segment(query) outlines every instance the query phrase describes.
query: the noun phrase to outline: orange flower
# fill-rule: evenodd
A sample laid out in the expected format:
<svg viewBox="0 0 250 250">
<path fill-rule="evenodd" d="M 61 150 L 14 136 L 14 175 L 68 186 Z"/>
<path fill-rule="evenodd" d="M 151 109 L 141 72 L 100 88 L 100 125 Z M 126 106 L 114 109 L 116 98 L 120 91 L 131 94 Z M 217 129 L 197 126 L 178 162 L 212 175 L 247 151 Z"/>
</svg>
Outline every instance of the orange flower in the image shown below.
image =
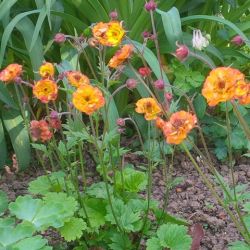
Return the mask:
<svg viewBox="0 0 250 250">
<path fill-rule="evenodd" d="M 221 102 L 224 102 L 230 100 L 234 97 L 236 85 L 238 81 L 244 80 L 244 74 L 239 71 L 239 70 L 227 67 L 219 67 L 217 68 L 212 70 L 209 75 L 206 79 L 202 90 L 202 94 L 207 100 L 209 106 L 214 106 Z"/>
<path fill-rule="evenodd" d="M 165 123 L 165 121 L 159 117 L 157 117 L 156 120 L 156 127 L 160 129 L 162 129 L 164 127 Z"/>
<path fill-rule="evenodd" d="M 116 68 L 120 65 L 127 59 L 129 58 L 132 53 L 133 49 L 133 47 L 134 46 L 126 44 L 128 45 L 124 45 L 120 50 L 118 50 L 115 54 L 110 60 L 108 64 L 108 66 L 112 68 Z"/>
<path fill-rule="evenodd" d="M 46 62 L 42 64 L 39 69 L 39 73 L 42 78 L 53 78 L 54 76 L 55 71 L 54 66 L 52 63 Z"/>
<path fill-rule="evenodd" d="M 90 115 L 94 112 L 105 105 L 105 100 L 102 93 L 98 88 L 91 85 L 84 84 L 79 87 L 73 94 L 73 104 L 75 108 L 89 115 Z"/>
<path fill-rule="evenodd" d="M 197 122 L 197 120 L 196 116 L 189 113 L 185 111 L 180 111 L 171 115 L 171 116 L 168 122 L 164 122 L 166 123 L 161 128 L 168 144 L 180 144 L 183 140 L 187 138 L 188 133 L 194 128 Z"/>
<path fill-rule="evenodd" d="M 68 80 L 71 85 L 78 88 L 79 87 L 84 84 L 90 84 L 89 78 L 85 75 L 83 74 L 79 71 L 68 71 L 66 74 Z"/>
<path fill-rule="evenodd" d="M 160 113 L 161 113 L 161 109 L 160 106 L 157 101 L 153 98 L 141 98 L 143 99 L 138 100 L 136 104 L 136 109 L 134 110 L 138 113 L 142 113 L 145 114 L 144 116 L 146 120 L 155 120 Z"/>
<path fill-rule="evenodd" d="M 238 81 L 237 87 L 235 92 L 236 94 L 236 98 L 239 99 L 239 103 L 243 105 L 245 105 L 250 104 L 250 84 L 245 82 L 240 81 L 239 83 Z"/>
<path fill-rule="evenodd" d="M 50 131 L 48 123 L 44 120 L 36 121 L 38 120 L 32 120 L 30 123 L 30 130 L 31 136 L 33 140 L 34 141 L 41 140 L 42 142 L 49 141 L 52 137 L 52 132 Z"/>
<path fill-rule="evenodd" d="M 4 82 L 10 82 L 14 80 L 21 75 L 23 70 L 22 69 L 22 65 L 16 64 L 11 64 L 9 65 L 4 69 L 0 72 L 0 80 Z"/>
<path fill-rule="evenodd" d="M 118 46 L 121 42 L 122 39 L 125 34 L 125 31 L 122 26 L 122 23 L 117 21 L 111 21 L 107 23 L 100 22 L 95 25 L 92 29 L 93 36 L 97 39 L 99 43 L 105 46 Z"/>
<path fill-rule="evenodd" d="M 42 102 L 45 103 L 49 103 L 47 102 L 52 101 L 56 100 L 58 92 L 58 88 L 56 83 L 55 82 L 55 81 L 48 79 L 44 79 L 35 83 L 35 84 L 33 87 L 33 92 L 34 96 Z"/>
</svg>

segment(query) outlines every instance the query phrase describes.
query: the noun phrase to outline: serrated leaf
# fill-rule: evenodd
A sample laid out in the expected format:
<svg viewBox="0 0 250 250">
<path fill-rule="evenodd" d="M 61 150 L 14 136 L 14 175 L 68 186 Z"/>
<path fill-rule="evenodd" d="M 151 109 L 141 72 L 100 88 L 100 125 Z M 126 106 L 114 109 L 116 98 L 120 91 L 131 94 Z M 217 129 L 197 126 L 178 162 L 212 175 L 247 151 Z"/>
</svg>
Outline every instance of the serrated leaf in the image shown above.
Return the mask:
<svg viewBox="0 0 250 250">
<path fill-rule="evenodd" d="M 158 238 L 154 237 L 150 239 L 148 239 L 146 244 L 147 246 L 146 250 L 161 250 L 163 249 L 160 244 L 160 240 Z"/>
<path fill-rule="evenodd" d="M 0 215 L 7 209 L 8 205 L 8 201 L 7 194 L 4 192 L 0 190 Z"/>
<path fill-rule="evenodd" d="M 168 223 L 161 226 L 160 227 L 157 231 L 157 235 L 160 241 L 161 246 L 170 248 L 170 250 L 190 250 L 191 245 L 192 241 L 191 237 L 187 234 L 187 227 L 179 225 L 171 224 Z"/>
<path fill-rule="evenodd" d="M 128 236 L 124 234 L 123 235 L 119 233 L 116 233 L 110 238 L 112 242 L 113 243 L 109 244 L 110 249 L 115 250 L 130 250 L 132 249 L 132 245 L 130 240 Z"/>
<path fill-rule="evenodd" d="M 36 194 L 40 194 L 44 195 L 50 192 L 59 192 L 63 190 L 65 186 L 65 182 L 64 179 L 65 173 L 60 171 L 59 172 L 55 172 L 49 175 L 46 175 L 38 177 L 37 179 L 29 183 L 29 186 L 28 191 L 31 193 Z"/>
<path fill-rule="evenodd" d="M 64 226 L 60 228 L 59 227 L 59 231 L 62 237 L 64 237 L 65 240 L 69 242 L 80 238 L 82 236 L 83 232 L 87 227 L 86 223 L 80 218 L 71 217 L 69 221 L 65 222 Z"/>
<path fill-rule="evenodd" d="M 99 183 L 95 183 L 91 185 L 91 186 L 87 188 L 86 193 L 91 196 L 94 197 L 102 199 L 106 199 L 108 198 L 105 184 L 104 182 L 97 182 Z M 109 190 L 109 191 L 112 195 L 113 193 L 113 187 L 109 185 L 108 184 Z"/>
<path fill-rule="evenodd" d="M 147 183 L 146 178 L 146 174 L 140 171 L 135 170 L 131 168 L 128 167 L 124 169 L 122 175 L 123 173 L 124 189 L 130 192 L 137 192 L 141 191 L 145 189 Z M 117 188 L 122 189 L 122 185 L 123 185 L 122 179 L 121 172 L 116 172 L 116 180 Z"/>
<path fill-rule="evenodd" d="M 37 236 L 39 235 L 31 237 L 21 240 L 13 245 L 12 247 L 11 245 L 11 250 L 25 250 L 29 249 L 36 250 L 42 250 L 45 245 L 46 245 L 48 241 L 47 240 L 42 238 L 42 236 Z M 51 247 L 50 249 L 52 249 Z"/>
<path fill-rule="evenodd" d="M 31 237 L 34 232 L 34 229 L 32 225 L 30 224 L 24 223 L 20 223 L 22 224 L 18 224 L 16 227 L 8 226 L 1 228 L 0 233 L 0 245 L 3 245 L 1 246 L 6 247 L 18 241 L 28 237 Z"/>
</svg>

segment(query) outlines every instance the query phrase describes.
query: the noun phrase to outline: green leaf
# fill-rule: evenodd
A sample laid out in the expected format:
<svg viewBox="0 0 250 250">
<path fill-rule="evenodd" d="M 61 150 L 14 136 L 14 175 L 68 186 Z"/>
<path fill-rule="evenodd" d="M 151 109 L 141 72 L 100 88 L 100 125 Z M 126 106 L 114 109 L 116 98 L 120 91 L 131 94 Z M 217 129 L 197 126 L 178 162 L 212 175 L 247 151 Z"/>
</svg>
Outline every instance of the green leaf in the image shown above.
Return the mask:
<svg viewBox="0 0 250 250">
<path fill-rule="evenodd" d="M 105 183 L 103 182 L 97 182 L 99 183 L 95 183 L 91 185 L 91 186 L 87 188 L 86 193 L 91 196 L 97 198 L 104 199 L 108 199 Z M 109 186 L 109 190 L 110 194 L 113 194 L 113 187 L 109 185 L 107 186 Z"/>
<path fill-rule="evenodd" d="M 128 235 L 123 234 L 123 235 L 119 233 L 115 233 L 111 238 L 112 243 L 110 244 L 109 245 L 110 249 L 115 250 L 128 250 L 132 249 L 132 245 L 130 240 L 128 236 Z"/>
<path fill-rule="evenodd" d="M 161 247 L 160 240 L 158 238 L 154 237 L 150 239 L 148 239 L 146 244 L 147 246 L 146 250 L 162 250 L 163 248 Z"/>
<path fill-rule="evenodd" d="M 42 238 L 42 236 L 37 236 L 39 235 L 24 239 L 18 242 L 11 247 L 11 250 L 25 250 L 29 249 L 36 250 L 42 250 L 45 245 L 47 245 L 47 240 Z M 50 249 L 52 250 L 52 247 L 49 247 L 45 249 Z"/>
<path fill-rule="evenodd" d="M 31 154 L 30 145 L 29 135 L 27 130 L 24 124 L 24 121 L 20 113 L 16 110 L 12 109 L 7 109 L 9 110 L 2 110 L 2 116 L 5 127 L 10 136 L 13 147 L 14 148 L 18 163 L 19 169 L 23 169 L 29 166 Z"/>
<path fill-rule="evenodd" d="M 4 192 L 0 190 L 0 215 L 7 209 L 8 205 L 8 201 L 7 194 Z"/>
<path fill-rule="evenodd" d="M 92 198 L 87 198 L 83 200 L 86 210 L 90 223 L 90 227 L 96 230 L 101 226 L 105 224 L 106 206 L 106 202 L 100 199 Z M 83 218 L 87 218 L 86 217 L 84 212 L 81 208 L 80 213 Z"/>
<path fill-rule="evenodd" d="M 136 192 L 134 193 L 141 191 L 145 189 L 147 182 L 146 178 L 146 174 L 140 171 L 135 170 L 131 168 L 127 167 L 128 168 L 123 169 L 123 172 L 116 172 L 116 180 L 117 188 L 122 189 L 123 184 L 122 179 L 122 175 L 123 173 L 124 189 L 130 192 Z"/>
<path fill-rule="evenodd" d="M 3 0 L 0 5 L 0 20 L 2 20 L 2 19 L 5 15 L 17 1 L 18 0 Z"/>
<path fill-rule="evenodd" d="M 112 204 L 113 204 L 113 209 L 118 221 L 119 225 L 127 232 L 134 232 L 138 229 L 136 224 L 141 220 L 140 216 L 140 212 L 134 212 L 130 206 L 126 205 L 125 205 L 123 201 L 119 199 L 115 199 Z M 107 215 L 105 216 L 106 220 L 111 222 L 111 224 L 116 224 L 112 211 L 109 205 L 107 207 Z"/>
<path fill-rule="evenodd" d="M 9 91 L 8 90 L 6 85 L 1 82 L 0 83 L 0 100 L 7 105 L 7 106 L 18 110 L 18 108 L 17 104 L 16 104 L 11 96 Z"/>
<path fill-rule="evenodd" d="M 39 10 L 31 10 L 33 11 L 24 12 L 14 17 L 4 30 L 4 32 L 2 36 L 1 42 L 0 59 L 0 67 L 1 67 L 5 53 L 6 48 L 8 43 L 10 39 L 11 34 L 13 30 L 17 24 L 19 22 L 25 17 L 32 14 L 38 13 L 41 11 Z"/>
<path fill-rule="evenodd" d="M 1 154 L 0 161 L 0 169 L 3 168 L 6 162 L 7 154 L 7 147 L 5 139 L 5 135 L 3 126 L 2 121 L 0 118 L 0 146 L 1 144 L 0 151 L 0 156 Z"/>
<path fill-rule="evenodd" d="M 29 189 L 28 187 L 29 192 L 35 194 L 39 194 L 44 195 L 50 192 L 61 192 L 65 187 L 65 180 L 64 182 L 65 173 L 60 171 L 59 172 L 55 172 L 49 175 L 46 175 L 38 177 L 37 179 L 29 183 Z"/>
<path fill-rule="evenodd" d="M 245 243 L 242 241 L 235 241 L 237 242 L 230 243 L 229 250 L 250 250 L 250 246 Z"/>
<path fill-rule="evenodd" d="M 34 229 L 32 225 L 25 223 L 20 223 L 22 224 L 18 224 L 16 227 L 8 226 L 1 228 L 0 233 L 0 246 L 7 247 L 3 249 L 5 249 L 12 244 L 17 242 L 25 238 L 30 237 L 31 237 L 34 232 Z"/>
<path fill-rule="evenodd" d="M 64 226 L 60 228 L 59 227 L 59 231 L 62 237 L 64 237 L 65 240 L 69 242 L 80 238 L 82 236 L 83 232 L 87 227 L 86 223 L 80 218 L 71 217 L 69 221 L 65 222 Z"/>
<path fill-rule="evenodd" d="M 195 98 L 193 103 L 194 105 L 195 110 L 197 115 L 199 119 L 202 119 L 204 117 L 206 110 L 207 106 L 205 98 L 200 94 L 198 94 Z"/>
<path fill-rule="evenodd" d="M 157 231 L 157 235 L 160 241 L 161 246 L 166 247 L 171 249 L 169 250 L 190 250 L 191 245 L 192 241 L 191 237 L 187 234 L 187 227 L 173 224 L 163 224 Z"/>
<path fill-rule="evenodd" d="M 158 9 L 157 10 L 157 14 L 158 12 L 161 16 L 164 29 L 168 42 L 172 48 L 174 50 L 176 47 L 176 42 L 182 43 L 182 32 L 180 16 L 178 9 L 174 7 L 172 7 L 169 11 L 165 12 Z"/>
</svg>

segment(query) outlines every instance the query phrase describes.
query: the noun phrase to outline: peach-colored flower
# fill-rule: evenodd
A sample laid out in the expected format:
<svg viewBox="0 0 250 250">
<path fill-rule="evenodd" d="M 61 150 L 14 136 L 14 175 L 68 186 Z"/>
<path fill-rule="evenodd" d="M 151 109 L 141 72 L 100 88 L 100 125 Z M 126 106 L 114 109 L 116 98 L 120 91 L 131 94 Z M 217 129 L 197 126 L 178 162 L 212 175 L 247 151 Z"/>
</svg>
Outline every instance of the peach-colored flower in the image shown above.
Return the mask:
<svg viewBox="0 0 250 250">
<path fill-rule="evenodd" d="M 151 97 L 147 98 L 143 98 L 137 101 L 136 106 L 135 112 L 144 114 L 145 119 L 148 120 L 155 120 L 157 117 L 162 111 L 158 102 L 153 98 L 149 98 Z"/>
<path fill-rule="evenodd" d="M 89 115 L 93 113 L 97 110 L 104 106 L 105 102 L 105 100 L 102 93 L 98 88 L 91 85 L 84 84 L 79 87 L 73 94 L 73 104 L 75 108 Z"/>
<path fill-rule="evenodd" d="M 33 92 L 34 96 L 42 102 L 45 103 L 49 103 L 47 102 L 52 101 L 56 100 L 58 92 L 58 88 L 56 83 L 55 82 L 55 81 L 48 79 L 43 79 L 39 81 L 37 81 L 33 87 Z"/>
<path fill-rule="evenodd" d="M 49 124 L 44 120 L 36 121 L 38 120 L 32 120 L 30 123 L 30 130 L 31 136 L 34 142 L 35 141 L 41 140 L 42 142 L 49 141 L 52 137 L 53 135 L 49 128 Z"/>
<path fill-rule="evenodd" d="M 238 99 L 240 104 L 245 105 L 250 104 L 250 84 L 242 81 L 239 81 L 237 84 L 237 86 L 235 92 L 235 98 Z"/>
<path fill-rule="evenodd" d="M 239 71 L 239 70 L 228 67 L 219 67 L 217 68 L 212 70 L 206 79 L 202 90 L 202 94 L 207 100 L 209 106 L 214 106 L 221 102 L 224 102 L 233 99 L 233 98 L 235 94 L 235 89 L 238 81 L 244 81 L 245 75 Z"/>
<path fill-rule="evenodd" d="M 92 29 L 92 31 L 94 38 L 98 40 L 98 42 L 104 46 L 118 46 L 121 42 L 121 41 L 125 34 L 125 31 L 122 26 L 122 23 L 117 21 L 111 21 L 107 23 L 100 22 L 95 25 Z"/>
<path fill-rule="evenodd" d="M 168 144 L 178 144 L 182 143 L 183 140 L 187 138 L 188 134 L 195 126 L 197 122 L 197 120 L 196 116 L 189 113 L 189 112 L 184 111 L 180 111 L 171 115 L 171 116 L 168 122 L 161 122 L 160 128 L 161 128 Z"/>
<path fill-rule="evenodd" d="M 90 84 L 90 81 L 88 77 L 80 72 L 81 71 L 68 71 L 66 74 L 66 76 L 68 80 L 69 83 L 73 86 L 77 88 L 84 84 Z"/>
<path fill-rule="evenodd" d="M 7 83 L 13 81 L 22 74 L 23 71 L 22 66 L 23 65 L 15 64 L 11 64 L 9 65 L 4 69 L 0 72 L 0 81 L 6 82 Z"/>
<path fill-rule="evenodd" d="M 53 64 L 49 62 L 46 62 L 42 64 L 39 69 L 39 73 L 42 78 L 53 78 L 55 73 L 54 65 Z"/>
<path fill-rule="evenodd" d="M 109 67 L 113 68 L 117 68 L 119 66 L 126 60 L 130 57 L 133 51 L 133 46 L 128 44 L 126 45 L 125 45 L 119 50 L 115 53 L 115 54 L 110 60 L 108 64 Z"/>
</svg>

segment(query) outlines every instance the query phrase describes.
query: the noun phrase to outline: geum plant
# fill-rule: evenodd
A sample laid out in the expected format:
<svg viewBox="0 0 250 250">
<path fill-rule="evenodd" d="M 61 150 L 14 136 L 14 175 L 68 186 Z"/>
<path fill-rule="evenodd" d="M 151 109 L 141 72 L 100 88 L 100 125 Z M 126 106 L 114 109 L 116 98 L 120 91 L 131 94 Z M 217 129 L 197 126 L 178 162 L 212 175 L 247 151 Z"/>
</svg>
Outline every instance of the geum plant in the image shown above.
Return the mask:
<svg viewBox="0 0 250 250">
<path fill-rule="evenodd" d="M 33 147 L 38 151 L 37 157 L 47 172 L 47 158 L 53 171 L 62 170 L 41 177 L 30 183 L 29 190 L 32 195 L 39 195 L 39 199 L 28 196 L 21 197 L 9 205 L 9 211 L 19 219 L 32 224 L 30 232 L 26 237 L 32 237 L 35 232 L 43 231 L 50 227 L 57 229 L 67 242 L 73 241 L 73 249 L 90 249 L 96 247 L 107 249 L 139 249 L 145 246 L 148 250 L 159 249 L 183 250 L 190 249 L 192 240 L 187 231 L 187 223 L 168 214 L 165 210 L 169 192 L 174 154 L 179 149 L 187 154 L 202 179 L 218 202 L 227 212 L 246 242 L 236 242 L 234 245 L 250 245 L 248 215 L 243 215 L 240 209 L 242 203 L 250 199 L 246 196 L 240 200 L 234 183 L 232 192 L 215 169 L 207 148 L 204 137 L 191 100 L 185 95 L 189 107 L 185 110 L 177 110 L 177 102 L 170 91 L 175 88 L 165 81 L 162 67 L 154 21 L 155 2 L 151 0 L 145 6 L 151 17 L 153 32 L 153 40 L 157 49 L 160 77 L 155 80 L 151 70 L 144 60 L 144 53 L 127 36 L 122 24 L 113 16 L 109 22 L 100 22 L 91 26 L 92 37 L 83 39 L 95 50 L 99 53 L 99 77 L 91 80 L 77 68 L 62 72 L 59 64 L 57 68 L 61 72 L 57 75 L 53 63 L 45 62 L 38 71 L 41 79 L 32 84 L 21 79 L 20 66 L 15 64 L 11 72 L 8 67 L 1 72 L 2 81 L 9 82 L 14 81 L 24 86 L 31 87 L 34 97 L 44 104 L 45 117 L 39 120 L 34 116 L 30 122 L 31 139 L 42 143 L 33 143 Z M 249 104 L 249 85 L 240 71 L 227 67 L 220 67 L 212 70 L 206 79 L 201 93 L 212 107 L 221 102 L 231 102 L 235 112 L 248 138 L 250 129 L 238 110 L 239 106 Z M 135 112 L 143 115 L 148 122 L 146 130 L 148 135 L 142 136 L 137 122 L 131 117 L 118 118 L 116 127 L 111 122 L 111 103 L 115 95 L 125 88 L 132 90 L 143 88 L 147 95 L 136 102 Z M 124 163 L 124 155 L 128 150 L 120 146 L 120 137 L 127 122 L 135 126 L 141 146 L 141 151 L 145 157 L 145 162 L 135 167 L 133 165 Z M 152 153 L 156 148 L 160 148 L 162 159 L 157 160 L 163 165 L 166 190 L 164 206 L 161 210 L 158 203 L 152 197 L 152 171 L 156 164 Z M 111 85 L 124 71 L 125 64 L 134 75 L 109 95 Z M 89 183 L 88 178 L 90 174 L 87 159 L 87 153 L 94 159 L 99 176 L 99 182 Z M 204 163 L 214 175 L 216 182 L 207 177 L 195 159 L 194 154 L 198 154 Z M 204 152 L 198 148 L 190 136 L 190 131 L 196 127 L 204 147 Z M 175 54 L 182 62 L 188 55 L 187 47 L 183 45 L 178 48 Z M 161 132 L 167 146 L 172 145 L 172 161 L 167 162 Z M 60 35 L 60 42 L 73 41 L 80 45 L 83 38 L 76 38 Z M 132 56 L 141 59 L 143 66 L 137 70 L 133 65 Z M 119 47 L 110 60 L 106 63 L 107 51 Z M 23 204 L 29 204 L 32 219 L 23 212 Z M 225 194 L 225 200 L 219 196 L 215 186 L 217 182 Z M 59 94 L 66 95 L 67 104 L 56 100 Z M 33 225 L 42 213 L 42 219 L 49 217 L 42 223 Z M 227 118 L 229 138 L 228 145 L 230 153 L 230 122 Z M 249 203 L 244 203 L 244 210 L 248 211 Z M 11 224 L 6 230 L 15 230 Z M 47 243 L 44 240 L 39 250 Z M 148 142 L 146 148 L 143 138 Z M 0 242 L 5 248 L 8 244 Z M 195 152 L 190 152 L 191 146 Z M 61 120 L 67 121 L 62 125 Z M 9 244 L 16 244 L 15 240 Z M 7 225 L 3 223 L 3 228 Z"/>
</svg>

